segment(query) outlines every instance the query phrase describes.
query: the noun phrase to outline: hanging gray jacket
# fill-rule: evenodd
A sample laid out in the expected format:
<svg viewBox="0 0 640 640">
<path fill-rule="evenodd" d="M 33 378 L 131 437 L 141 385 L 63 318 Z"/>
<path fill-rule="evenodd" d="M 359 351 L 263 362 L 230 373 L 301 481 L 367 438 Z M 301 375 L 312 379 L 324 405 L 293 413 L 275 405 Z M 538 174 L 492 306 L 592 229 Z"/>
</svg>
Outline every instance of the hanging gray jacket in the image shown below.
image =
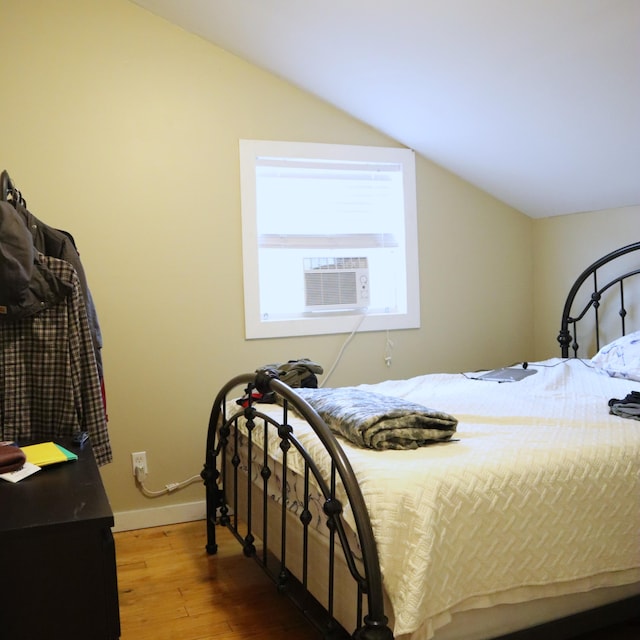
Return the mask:
<svg viewBox="0 0 640 640">
<path fill-rule="evenodd" d="M 0 200 L 0 320 L 24 318 L 36 314 L 44 309 L 57 304 L 71 293 L 71 286 L 54 275 L 45 264 L 40 253 L 35 248 L 32 237 L 24 222 L 10 203 Z"/>
</svg>

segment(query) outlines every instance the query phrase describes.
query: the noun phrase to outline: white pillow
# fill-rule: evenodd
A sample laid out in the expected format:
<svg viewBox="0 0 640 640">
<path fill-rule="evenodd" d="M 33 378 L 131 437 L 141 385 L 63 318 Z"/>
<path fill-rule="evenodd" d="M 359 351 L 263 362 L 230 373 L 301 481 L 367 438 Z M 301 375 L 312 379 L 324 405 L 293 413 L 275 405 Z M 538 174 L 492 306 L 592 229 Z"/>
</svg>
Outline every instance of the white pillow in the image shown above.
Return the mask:
<svg viewBox="0 0 640 640">
<path fill-rule="evenodd" d="M 620 338 L 612 342 L 601 348 L 599 352 L 592 358 L 592 364 L 597 368 L 607 373 L 611 376 L 640 381 L 640 330 Z"/>
</svg>

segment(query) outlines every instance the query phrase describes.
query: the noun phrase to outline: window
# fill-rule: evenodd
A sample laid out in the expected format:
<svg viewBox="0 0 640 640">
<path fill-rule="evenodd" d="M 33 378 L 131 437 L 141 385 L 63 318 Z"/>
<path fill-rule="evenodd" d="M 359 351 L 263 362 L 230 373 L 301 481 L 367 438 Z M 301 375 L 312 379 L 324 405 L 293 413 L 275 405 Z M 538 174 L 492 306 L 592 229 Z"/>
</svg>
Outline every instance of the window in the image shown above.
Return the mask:
<svg viewBox="0 0 640 640">
<path fill-rule="evenodd" d="M 260 338 L 378 330 L 419 327 L 419 295 L 414 153 L 407 149 L 303 143 L 240 140 L 240 148 L 246 338 Z"/>
</svg>

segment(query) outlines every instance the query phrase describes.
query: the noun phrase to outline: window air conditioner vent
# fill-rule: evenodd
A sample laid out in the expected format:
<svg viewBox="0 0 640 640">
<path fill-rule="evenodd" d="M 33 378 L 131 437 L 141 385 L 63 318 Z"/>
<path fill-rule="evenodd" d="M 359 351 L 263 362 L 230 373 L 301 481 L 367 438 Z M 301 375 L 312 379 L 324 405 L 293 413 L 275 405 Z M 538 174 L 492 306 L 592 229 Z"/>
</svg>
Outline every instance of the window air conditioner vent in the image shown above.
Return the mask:
<svg viewBox="0 0 640 640">
<path fill-rule="evenodd" d="M 340 257 L 324 258 L 304 258 L 305 311 L 320 311 L 366 308 L 369 304 L 369 280 L 368 257 Z"/>
</svg>

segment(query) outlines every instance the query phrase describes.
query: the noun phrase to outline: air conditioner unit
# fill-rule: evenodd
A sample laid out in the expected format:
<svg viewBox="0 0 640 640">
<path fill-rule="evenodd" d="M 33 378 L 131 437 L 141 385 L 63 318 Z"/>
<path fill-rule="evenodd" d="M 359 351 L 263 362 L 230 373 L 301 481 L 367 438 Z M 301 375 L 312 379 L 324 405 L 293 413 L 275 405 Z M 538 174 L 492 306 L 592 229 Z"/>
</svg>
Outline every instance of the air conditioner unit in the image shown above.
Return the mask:
<svg viewBox="0 0 640 640">
<path fill-rule="evenodd" d="M 369 274 L 367 257 L 316 257 L 303 259 L 304 269 L 305 311 L 323 311 L 365 308 L 369 306 Z"/>
</svg>

